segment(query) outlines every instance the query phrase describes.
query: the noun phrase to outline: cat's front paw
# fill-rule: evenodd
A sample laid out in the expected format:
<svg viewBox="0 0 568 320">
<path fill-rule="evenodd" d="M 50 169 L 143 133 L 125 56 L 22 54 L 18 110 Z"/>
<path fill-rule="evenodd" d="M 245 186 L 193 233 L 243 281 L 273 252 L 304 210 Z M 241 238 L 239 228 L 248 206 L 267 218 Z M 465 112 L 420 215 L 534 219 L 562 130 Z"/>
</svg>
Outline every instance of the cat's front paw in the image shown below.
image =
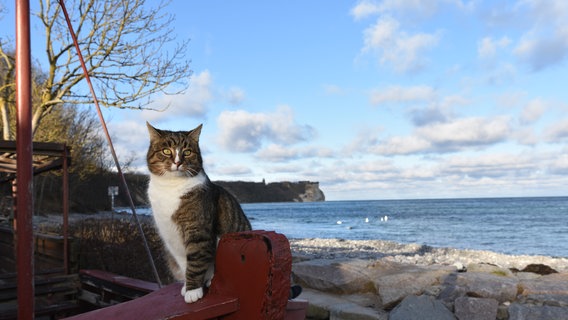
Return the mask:
<svg viewBox="0 0 568 320">
<path fill-rule="evenodd" d="M 203 288 L 199 288 L 190 290 L 186 290 L 185 284 L 182 288 L 181 293 L 186 303 L 192 303 L 197 301 L 203 297 Z"/>
</svg>

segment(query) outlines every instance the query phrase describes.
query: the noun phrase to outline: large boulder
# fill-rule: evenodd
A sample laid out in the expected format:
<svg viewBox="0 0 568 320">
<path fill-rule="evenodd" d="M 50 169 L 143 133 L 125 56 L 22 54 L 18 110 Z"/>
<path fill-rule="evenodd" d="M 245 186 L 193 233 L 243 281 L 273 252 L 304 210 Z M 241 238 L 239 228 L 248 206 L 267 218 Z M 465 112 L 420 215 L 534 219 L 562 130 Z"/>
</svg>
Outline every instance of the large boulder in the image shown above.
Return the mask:
<svg viewBox="0 0 568 320">
<path fill-rule="evenodd" d="M 318 260 L 311 260 L 297 263 L 293 265 L 292 272 L 294 282 L 306 287 L 321 291 L 338 294 L 343 294 L 367 292 L 375 292 L 375 287 L 370 277 L 368 270 L 369 261 L 360 260 L 329 260 L 322 259 Z"/>
<path fill-rule="evenodd" d="M 516 278 L 478 272 L 461 273 L 454 274 L 446 278 L 443 289 L 438 298 L 446 302 L 454 301 L 458 298 L 464 296 L 487 298 L 494 299 L 501 303 L 514 301 L 517 295 L 519 281 Z"/>
<path fill-rule="evenodd" d="M 420 295 L 424 293 L 432 287 L 441 285 L 446 277 L 456 269 L 454 267 L 434 266 L 424 267 L 413 265 L 399 265 L 394 268 L 374 269 L 375 273 L 373 282 L 381 300 L 384 308 L 389 309 L 393 307 L 397 304 L 405 297 L 409 295 Z"/>
<path fill-rule="evenodd" d="M 410 295 L 403 299 L 401 303 L 396 308 L 392 310 L 389 316 L 389 320 L 407 320 L 411 319 L 430 320 L 454 320 L 456 319 L 452 312 L 445 307 L 440 301 L 436 300 L 432 297 L 426 296 L 418 296 Z"/>
<path fill-rule="evenodd" d="M 481 298 L 465 297 L 461 297 L 455 300 L 454 308 L 455 316 L 460 320 L 495 320 L 497 317 L 497 313 L 499 304 L 497 300 L 491 299 Z"/>
</svg>

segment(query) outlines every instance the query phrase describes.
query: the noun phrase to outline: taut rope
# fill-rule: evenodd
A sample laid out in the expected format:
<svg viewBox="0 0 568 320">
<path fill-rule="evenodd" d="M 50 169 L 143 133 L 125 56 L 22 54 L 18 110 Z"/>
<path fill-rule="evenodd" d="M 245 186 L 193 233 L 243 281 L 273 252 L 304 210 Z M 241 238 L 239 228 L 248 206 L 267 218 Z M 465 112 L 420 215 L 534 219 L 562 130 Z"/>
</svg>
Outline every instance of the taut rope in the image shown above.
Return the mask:
<svg viewBox="0 0 568 320">
<path fill-rule="evenodd" d="M 97 112 L 113 157 L 123 187 L 126 193 L 130 208 L 134 217 L 143 241 L 147 255 L 151 265 L 154 275 L 154 276 L 160 288 L 162 285 L 146 238 L 139 220 L 137 216 L 135 207 L 125 178 L 120 166 L 120 164 L 114 148 L 113 143 L 111 138 L 94 90 L 91 80 L 78 44 L 78 42 L 72 26 L 63 0 L 58 0 L 64 14 L 70 34 L 71 35 L 87 82 L 95 104 Z"/>
</svg>

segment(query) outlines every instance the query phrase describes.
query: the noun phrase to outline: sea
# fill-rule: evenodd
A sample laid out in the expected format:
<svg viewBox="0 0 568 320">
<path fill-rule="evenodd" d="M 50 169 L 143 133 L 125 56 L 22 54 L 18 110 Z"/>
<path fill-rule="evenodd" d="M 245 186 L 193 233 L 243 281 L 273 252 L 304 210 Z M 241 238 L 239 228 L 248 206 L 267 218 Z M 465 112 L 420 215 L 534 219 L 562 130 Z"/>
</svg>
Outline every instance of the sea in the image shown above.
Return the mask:
<svg viewBox="0 0 568 320">
<path fill-rule="evenodd" d="M 416 243 L 436 247 L 449 247 L 463 249 L 485 250 L 514 255 L 541 255 L 557 257 L 568 257 L 568 197 L 540 197 L 533 198 L 436 199 L 420 200 L 333 201 L 305 203 L 266 203 L 244 204 L 243 209 L 250 219 L 254 229 L 273 230 L 283 234 L 290 238 L 336 238 L 358 240 L 387 240 L 402 243 Z"/>
<path fill-rule="evenodd" d="M 387 240 L 405 244 L 415 243 L 436 247 L 449 247 L 461 249 L 485 250 L 514 255 L 541 255 L 557 257 L 568 257 L 568 197 L 532 197 L 526 198 L 435 199 L 405 200 L 333 201 L 301 203 L 290 202 L 284 203 L 264 203 L 242 204 L 243 209 L 251 221 L 253 229 L 272 230 L 283 234 L 290 238 L 335 238 L 355 240 Z"/>
</svg>

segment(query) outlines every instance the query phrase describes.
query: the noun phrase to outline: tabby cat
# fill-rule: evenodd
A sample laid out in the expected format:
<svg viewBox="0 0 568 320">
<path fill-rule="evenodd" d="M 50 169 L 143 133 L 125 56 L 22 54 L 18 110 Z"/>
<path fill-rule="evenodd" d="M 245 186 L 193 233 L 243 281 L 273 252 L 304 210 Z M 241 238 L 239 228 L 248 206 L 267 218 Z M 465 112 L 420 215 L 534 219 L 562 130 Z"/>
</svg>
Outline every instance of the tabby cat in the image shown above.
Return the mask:
<svg viewBox="0 0 568 320">
<path fill-rule="evenodd" d="M 202 124 L 190 131 L 175 131 L 159 130 L 147 123 L 150 136 L 150 144 L 147 155 L 147 164 L 151 174 L 148 189 L 148 194 L 157 228 L 165 246 L 170 269 L 176 280 L 185 281 L 181 293 L 187 303 L 192 303 L 203 297 L 203 285 L 209 286 L 213 276 L 215 253 L 218 240 L 224 233 L 247 231 L 251 229 L 251 225 L 236 199 L 226 190 L 210 181 L 203 168 L 203 163 L 199 142 Z"/>
</svg>

